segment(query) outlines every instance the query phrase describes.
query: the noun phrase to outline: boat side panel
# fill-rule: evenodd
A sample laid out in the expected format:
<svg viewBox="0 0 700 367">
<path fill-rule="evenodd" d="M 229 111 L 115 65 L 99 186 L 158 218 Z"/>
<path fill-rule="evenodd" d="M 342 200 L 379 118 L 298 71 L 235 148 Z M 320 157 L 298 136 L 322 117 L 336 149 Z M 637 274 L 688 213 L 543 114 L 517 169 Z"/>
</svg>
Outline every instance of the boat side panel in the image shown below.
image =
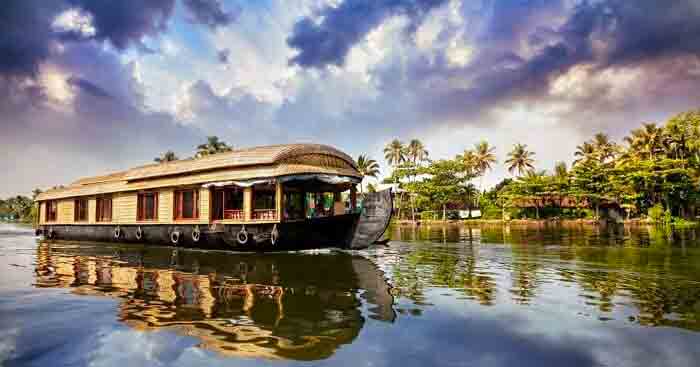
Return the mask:
<svg viewBox="0 0 700 367">
<path fill-rule="evenodd" d="M 276 251 L 335 247 L 340 248 L 347 248 L 349 238 L 358 219 L 356 214 L 309 219 L 304 221 L 286 223 L 242 224 L 219 224 L 211 227 L 197 224 L 161 224 L 125 225 L 121 224 L 71 225 L 41 225 L 43 236 L 60 240 L 137 243 L 189 247 L 251 251 Z M 237 241 L 237 236 L 244 226 L 249 239 L 248 243 L 242 244 Z M 271 244 L 271 234 L 275 228 L 279 234 L 275 244 Z M 175 245 L 171 240 L 172 232 L 179 232 L 179 241 Z M 196 228 L 200 231 L 200 240 L 195 242 L 192 235 Z M 140 227 L 143 236 L 138 240 L 137 233 Z M 115 237 L 115 230 L 119 228 L 119 237 Z"/>
</svg>

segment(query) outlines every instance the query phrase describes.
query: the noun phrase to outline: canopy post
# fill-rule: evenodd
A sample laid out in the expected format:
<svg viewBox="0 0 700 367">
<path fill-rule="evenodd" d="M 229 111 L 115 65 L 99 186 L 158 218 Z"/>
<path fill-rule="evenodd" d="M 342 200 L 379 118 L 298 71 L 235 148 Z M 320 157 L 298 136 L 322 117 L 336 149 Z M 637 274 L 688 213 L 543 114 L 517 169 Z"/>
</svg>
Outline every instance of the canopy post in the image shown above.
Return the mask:
<svg viewBox="0 0 700 367">
<path fill-rule="evenodd" d="M 350 189 L 350 200 L 351 212 L 356 212 L 357 204 L 357 190 L 356 185 L 352 185 Z"/>
<path fill-rule="evenodd" d="M 244 187 L 243 192 L 243 199 L 244 221 L 247 221 L 245 222 L 251 221 L 252 217 L 252 208 L 253 190 L 252 186 L 250 187 Z"/>
<path fill-rule="evenodd" d="M 276 216 L 277 220 L 281 221 L 282 219 L 282 207 L 283 189 L 282 185 L 284 185 L 278 179 L 276 182 L 276 194 L 275 198 L 276 212 Z"/>
</svg>

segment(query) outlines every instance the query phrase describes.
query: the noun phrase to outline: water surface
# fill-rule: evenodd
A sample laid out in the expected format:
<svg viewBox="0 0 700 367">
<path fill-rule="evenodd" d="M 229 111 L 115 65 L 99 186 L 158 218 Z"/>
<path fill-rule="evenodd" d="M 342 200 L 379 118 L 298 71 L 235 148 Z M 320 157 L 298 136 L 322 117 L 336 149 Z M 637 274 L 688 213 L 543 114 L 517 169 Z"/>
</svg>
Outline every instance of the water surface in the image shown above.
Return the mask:
<svg viewBox="0 0 700 367">
<path fill-rule="evenodd" d="M 329 250 L 294 253 L 249 254 L 126 245 L 38 241 L 29 230 L 0 224 L 0 366 L 81 365 L 238 365 L 505 366 L 563 365 L 568 366 L 697 366 L 700 355 L 700 244 L 696 229 L 674 231 L 644 227 L 526 226 L 397 226 L 389 229 L 390 244 L 356 252 Z"/>
</svg>

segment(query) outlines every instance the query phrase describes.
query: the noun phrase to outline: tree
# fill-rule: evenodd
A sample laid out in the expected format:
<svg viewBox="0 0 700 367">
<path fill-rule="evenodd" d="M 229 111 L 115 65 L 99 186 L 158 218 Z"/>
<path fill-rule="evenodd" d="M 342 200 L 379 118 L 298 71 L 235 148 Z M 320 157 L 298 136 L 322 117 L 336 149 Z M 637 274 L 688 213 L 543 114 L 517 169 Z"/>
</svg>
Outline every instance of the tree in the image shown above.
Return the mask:
<svg viewBox="0 0 700 367">
<path fill-rule="evenodd" d="M 490 146 L 488 142 L 483 140 L 476 144 L 474 150 L 474 163 L 477 169 L 479 174 L 482 175 L 487 171 L 491 169 L 492 164 L 498 163 L 495 154 L 495 147 Z"/>
<path fill-rule="evenodd" d="M 198 146 L 197 145 L 197 150 L 196 157 L 201 157 L 230 151 L 233 149 L 224 142 L 219 140 L 217 136 L 207 136 L 207 142 Z"/>
<path fill-rule="evenodd" d="M 653 159 L 662 150 L 664 138 L 663 130 L 652 123 L 646 123 L 640 128 L 632 130 L 631 135 L 624 139 L 629 145 L 629 150 L 632 155 L 644 159 Z"/>
<path fill-rule="evenodd" d="M 406 149 L 403 143 L 399 139 L 395 139 L 388 144 L 384 149 L 385 158 L 388 164 L 395 167 L 402 163 L 406 161 Z"/>
<path fill-rule="evenodd" d="M 476 177 L 478 172 L 478 167 L 476 155 L 474 151 L 467 149 L 465 149 L 462 155 L 457 155 L 456 160 L 460 162 L 462 166 L 464 174 L 471 176 Z"/>
<path fill-rule="evenodd" d="M 427 161 L 429 154 L 420 140 L 416 139 L 412 139 L 409 143 L 406 151 L 408 159 L 410 159 L 415 166 L 419 165 L 422 162 Z"/>
<path fill-rule="evenodd" d="M 592 158 L 595 153 L 595 146 L 587 141 L 582 144 L 577 146 L 574 154 L 576 158 L 572 164 L 575 165 L 582 161 L 587 160 Z"/>
<path fill-rule="evenodd" d="M 440 160 L 432 162 L 429 166 L 423 168 L 419 171 L 427 177 L 420 181 L 407 184 L 409 190 L 416 193 L 434 206 L 442 209 L 443 213 L 443 220 L 446 220 L 446 210 L 448 205 L 464 203 L 468 196 L 468 181 L 474 177 L 473 175 L 466 175 L 464 171 L 464 165 L 462 161 L 456 159 L 452 160 Z"/>
<path fill-rule="evenodd" d="M 596 156 L 601 162 L 606 162 L 610 160 L 615 158 L 618 150 L 617 144 L 611 140 L 607 134 L 601 133 L 596 133 L 593 138 L 593 144 Z"/>
<path fill-rule="evenodd" d="M 554 177 L 561 179 L 568 179 L 569 174 L 567 168 L 566 163 L 562 161 L 560 161 L 555 164 L 553 172 L 554 172 Z"/>
<path fill-rule="evenodd" d="M 473 156 L 473 162 L 478 174 L 480 176 L 479 189 L 480 192 L 482 187 L 483 181 L 483 176 L 487 171 L 491 169 L 492 164 L 497 163 L 497 159 L 495 155 L 495 147 L 490 146 L 486 140 L 482 140 L 480 143 L 475 144 Z"/>
<path fill-rule="evenodd" d="M 522 176 L 526 172 L 534 170 L 534 158 L 535 153 L 527 150 L 527 145 L 518 143 L 514 145 L 513 149 L 508 153 L 508 158 L 505 163 L 506 163 L 508 170 L 511 174 L 515 171 L 518 170 L 518 175 Z"/>
<path fill-rule="evenodd" d="M 164 153 L 159 157 L 154 158 L 154 161 L 158 163 L 164 163 L 178 160 L 179 159 L 176 154 L 173 151 L 169 150 L 168 151 Z"/>
<path fill-rule="evenodd" d="M 363 179 L 368 176 L 376 178 L 379 173 L 379 164 L 374 160 L 369 158 L 365 155 L 359 155 L 357 161 L 357 167 L 360 174 L 361 174 Z M 362 181 L 359 186 L 362 194 L 363 192 Z"/>
</svg>

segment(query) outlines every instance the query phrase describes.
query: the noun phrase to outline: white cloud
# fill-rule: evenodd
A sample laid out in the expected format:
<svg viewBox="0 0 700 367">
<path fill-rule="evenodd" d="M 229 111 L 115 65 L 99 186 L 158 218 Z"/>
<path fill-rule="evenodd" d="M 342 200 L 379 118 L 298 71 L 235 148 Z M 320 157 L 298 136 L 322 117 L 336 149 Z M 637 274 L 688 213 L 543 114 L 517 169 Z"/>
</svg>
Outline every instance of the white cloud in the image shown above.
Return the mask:
<svg viewBox="0 0 700 367">
<path fill-rule="evenodd" d="M 57 15 L 52 24 L 52 28 L 57 31 L 62 32 L 72 32 L 84 37 L 90 37 L 96 35 L 96 30 L 93 24 L 93 18 L 91 14 L 84 12 L 79 9 L 69 9 Z"/>
</svg>

